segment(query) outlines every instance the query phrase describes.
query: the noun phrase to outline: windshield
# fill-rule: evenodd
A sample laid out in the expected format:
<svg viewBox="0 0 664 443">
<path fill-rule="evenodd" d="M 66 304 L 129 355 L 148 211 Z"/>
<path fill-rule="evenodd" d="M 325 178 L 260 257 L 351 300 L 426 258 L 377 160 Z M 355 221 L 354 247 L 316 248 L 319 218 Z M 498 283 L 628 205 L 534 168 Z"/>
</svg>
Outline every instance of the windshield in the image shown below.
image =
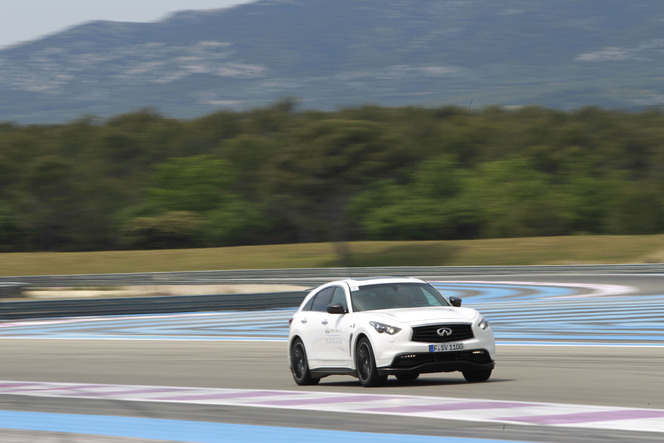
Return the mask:
<svg viewBox="0 0 664 443">
<path fill-rule="evenodd" d="M 423 283 L 397 283 L 393 284 L 381 284 L 362 286 L 357 290 L 351 292 L 352 307 L 354 312 L 373 310 L 437 306 L 450 306 L 443 296 L 434 288 L 431 285 Z"/>
</svg>

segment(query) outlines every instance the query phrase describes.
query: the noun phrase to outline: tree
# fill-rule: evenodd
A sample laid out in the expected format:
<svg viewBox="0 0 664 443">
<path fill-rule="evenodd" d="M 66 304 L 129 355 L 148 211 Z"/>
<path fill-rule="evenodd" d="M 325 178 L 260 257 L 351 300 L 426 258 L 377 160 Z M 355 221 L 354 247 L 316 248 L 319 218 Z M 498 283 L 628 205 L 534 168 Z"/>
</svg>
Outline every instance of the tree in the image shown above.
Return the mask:
<svg viewBox="0 0 664 443">
<path fill-rule="evenodd" d="M 654 183 L 645 181 L 630 183 L 625 183 L 619 188 L 615 189 L 615 197 L 611 203 L 611 210 L 607 219 L 608 231 L 614 234 L 626 234 L 630 235 L 641 234 L 652 234 L 662 232 L 664 228 L 664 198 L 662 198 L 662 190 Z"/>
<path fill-rule="evenodd" d="M 544 235 L 559 235 L 565 232 L 565 226 L 560 214 L 560 202 L 554 197 L 548 176 L 534 170 L 528 161 L 519 157 L 480 164 L 466 182 L 462 198 L 476 207 L 482 226 L 481 236 L 489 238 L 502 237 L 522 237 Z"/>
<path fill-rule="evenodd" d="M 203 222 L 201 226 L 201 234 L 204 244 L 214 246 L 231 246 L 269 243 L 279 238 L 274 232 L 272 221 L 257 204 L 230 196 L 224 205 L 203 214 Z"/>
<path fill-rule="evenodd" d="M 333 242 L 341 265 L 351 265 L 351 258 L 346 243 L 350 236 L 350 222 L 348 215 L 350 201 L 364 186 L 382 177 L 396 174 L 408 161 L 408 156 L 400 147 L 398 141 L 390 137 L 388 128 L 379 124 L 353 120 L 338 120 L 330 119 L 311 123 L 302 128 L 293 135 L 289 145 L 276 152 L 270 169 L 271 191 L 275 196 L 279 211 L 292 213 L 296 223 L 303 224 L 323 225 L 328 239 Z"/>
<path fill-rule="evenodd" d="M 17 220 L 22 229 L 27 233 L 30 249 L 41 250 L 52 250 L 67 249 L 67 244 L 71 244 L 71 230 L 69 220 L 77 215 L 76 196 L 76 184 L 73 174 L 74 165 L 66 159 L 56 156 L 43 156 L 35 159 L 28 165 L 20 183 L 17 187 L 17 208 L 20 214 Z"/>
<path fill-rule="evenodd" d="M 17 249 L 19 241 L 19 233 L 13 216 L 10 210 L 7 206 L 6 202 L 0 200 L 0 251 L 2 252 L 11 251 Z"/>
<path fill-rule="evenodd" d="M 226 198 L 226 191 L 230 182 L 230 172 L 226 162 L 208 155 L 196 155 L 198 156 L 175 158 L 167 161 L 156 166 L 156 171 L 152 177 L 152 187 L 147 189 L 149 203 L 157 212 L 174 211 L 182 211 L 201 212 L 218 208 Z"/>
<path fill-rule="evenodd" d="M 400 184 L 392 181 L 375 182 L 353 200 L 353 213 L 358 219 L 363 229 L 363 233 L 373 239 L 390 240 L 430 240 L 464 238 L 476 230 L 476 211 L 468 210 L 457 196 L 462 191 L 467 172 L 461 169 L 451 156 L 443 155 L 432 159 L 422 160 L 411 177 L 412 181 Z"/>
</svg>

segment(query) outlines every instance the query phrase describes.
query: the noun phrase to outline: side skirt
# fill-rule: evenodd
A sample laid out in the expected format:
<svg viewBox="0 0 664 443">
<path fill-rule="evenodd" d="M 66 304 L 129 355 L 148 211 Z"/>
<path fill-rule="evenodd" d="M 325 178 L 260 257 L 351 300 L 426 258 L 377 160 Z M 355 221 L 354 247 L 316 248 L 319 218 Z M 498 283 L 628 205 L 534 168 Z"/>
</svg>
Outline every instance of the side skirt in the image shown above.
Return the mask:
<svg viewBox="0 0 664 443">
<path fill-rule="evenodd" d="M 312 377 L 319 378 L 325 377 L 331 375 L 346 375 L 355 376 L 357 375 L 355 370 L 347 368 L 319 368 L 310 371 Z"/>
</svg>

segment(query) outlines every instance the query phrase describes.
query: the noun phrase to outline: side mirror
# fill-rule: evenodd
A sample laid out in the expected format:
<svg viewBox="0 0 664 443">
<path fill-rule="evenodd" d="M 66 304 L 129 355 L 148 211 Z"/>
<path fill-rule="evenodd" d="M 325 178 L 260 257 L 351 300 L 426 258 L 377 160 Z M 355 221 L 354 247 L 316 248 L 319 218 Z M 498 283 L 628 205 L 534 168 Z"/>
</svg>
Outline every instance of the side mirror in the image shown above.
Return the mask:
<svg viewBox="0 0 664 443">
<path fill-rule="evenodd" d="M 461 307 L 462 301 L 462 299 L 457 297 L 451 296 L 453 297 L 449 297 L 449 301 L 453 307 Z"/>
<path fill-rule="evenodd" d="M 343 305 L 338 303 L 339 304 L 331 304 L 327 306 L 327 312 L 331 314 L 345 314 L 346 310 Z"/>
</svg>

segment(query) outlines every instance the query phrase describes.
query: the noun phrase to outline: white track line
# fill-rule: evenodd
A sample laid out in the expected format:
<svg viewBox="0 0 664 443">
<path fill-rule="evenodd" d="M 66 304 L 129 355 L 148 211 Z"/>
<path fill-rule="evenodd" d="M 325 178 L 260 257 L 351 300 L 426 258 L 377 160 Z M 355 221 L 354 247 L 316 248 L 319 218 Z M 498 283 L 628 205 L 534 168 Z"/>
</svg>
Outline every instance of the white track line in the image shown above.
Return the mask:
<svg viewBox="0 0 664 443">
<path fill-rule="evenodd" d="M 38 397 L 78 398 L 128 401 L 159 402 L 270 408 L 316 411 L 406 416 L 494 423 L 655 432 L 664 432 L 664 410 L 621 407 L 475 399 L 376 394 L 374 389 L 365 394 L 304 391 L 228 389 L 94 384 L 0 381 L 0 395 L 16 395 Z"/>
</svg>

